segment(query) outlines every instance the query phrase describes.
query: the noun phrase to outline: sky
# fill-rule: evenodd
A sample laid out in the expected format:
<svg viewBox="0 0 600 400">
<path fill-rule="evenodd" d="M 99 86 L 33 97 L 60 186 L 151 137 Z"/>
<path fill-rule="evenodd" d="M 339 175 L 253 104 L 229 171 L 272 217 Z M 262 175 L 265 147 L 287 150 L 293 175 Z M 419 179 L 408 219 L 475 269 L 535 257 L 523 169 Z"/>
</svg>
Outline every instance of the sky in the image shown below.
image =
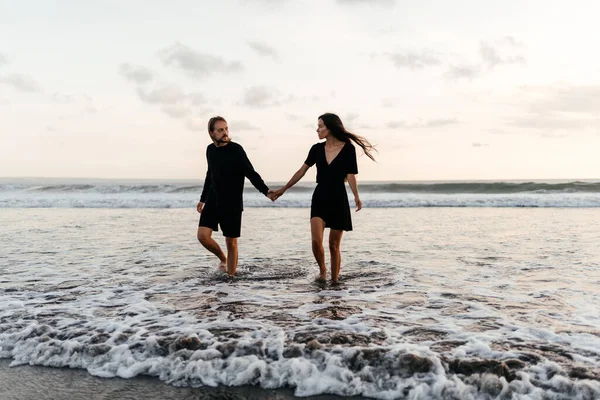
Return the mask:
<svg viewBox="0 0 600 400">
<path fill-rule="evenodd" d="M 377 149 L 376 162 L 359 155 L 359 180 L 600 179 L 600 54 L 598 50 L 600 2 L 593 0 L 455 0 L 194 0 L 93 0 L 21 1 L 0 0 L 0 177 L 68 177 L 91 178 L 203 179 L 206 171 L 207 120 L 216 114 L 227 118 L 232 140 L 243 145 L 255 168 L 266 181 L 286 181 L 302 165 L 312 144 L 317 143 L 317 117 L 326 112 L 338 113 L 349 130 L 368 139 Z"/>
</svg>

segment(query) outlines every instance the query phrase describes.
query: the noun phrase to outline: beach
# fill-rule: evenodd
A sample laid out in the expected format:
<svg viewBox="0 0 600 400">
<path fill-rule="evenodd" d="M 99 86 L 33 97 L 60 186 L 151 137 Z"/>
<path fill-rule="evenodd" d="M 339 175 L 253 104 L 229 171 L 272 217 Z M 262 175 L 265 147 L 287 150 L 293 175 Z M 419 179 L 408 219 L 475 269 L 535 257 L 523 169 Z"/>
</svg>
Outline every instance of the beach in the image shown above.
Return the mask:
<svg viewBox="0 0 600 400">
<path fill-rule="evenodd" d="M 50 398 L 102 398 L 112 391 L 126 397 L 145 392 L 144 398 L 253 398 L 284 398 L 314 396 L 357 396 L 382 399 L 598 398 L 600 394 L 600 249 L 599 208 L 448 207 L 368 208 L 354 214 L 354 231 L 343 234 L 341 285 L 318 284 L 313 281 L 318 272 L 310 251 L 309 209 L 305 207 L 247 207 L 244 213 L 238 277 L 230 282 L 216 269 L 217 263 L 195 240 L 198 214 L 191 208 L 140 208 L 8 207 L 0 209 L 2 254 L 0 258 L 0 339 L 1 375 L 17 393 L 43 393 Z M 83 386 L 55 385 L 71 376 Z M 223 246 L 222 235 L 214 235 Z"/>
</svg>

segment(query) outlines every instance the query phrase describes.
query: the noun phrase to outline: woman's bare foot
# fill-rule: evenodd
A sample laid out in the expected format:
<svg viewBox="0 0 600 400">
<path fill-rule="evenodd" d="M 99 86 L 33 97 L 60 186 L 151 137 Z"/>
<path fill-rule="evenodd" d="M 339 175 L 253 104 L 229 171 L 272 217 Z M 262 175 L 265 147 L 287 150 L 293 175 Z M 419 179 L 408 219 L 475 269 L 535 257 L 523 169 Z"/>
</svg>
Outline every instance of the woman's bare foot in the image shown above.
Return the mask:
<svg viewBox="0 0 600 400">
<path fill-rule="evenodd" d="M 218 269 L 223 272 L 227 272 L 227 262 L 222 260 L 222 262 L 221 260 L 218 266 Z"/>
</svg>

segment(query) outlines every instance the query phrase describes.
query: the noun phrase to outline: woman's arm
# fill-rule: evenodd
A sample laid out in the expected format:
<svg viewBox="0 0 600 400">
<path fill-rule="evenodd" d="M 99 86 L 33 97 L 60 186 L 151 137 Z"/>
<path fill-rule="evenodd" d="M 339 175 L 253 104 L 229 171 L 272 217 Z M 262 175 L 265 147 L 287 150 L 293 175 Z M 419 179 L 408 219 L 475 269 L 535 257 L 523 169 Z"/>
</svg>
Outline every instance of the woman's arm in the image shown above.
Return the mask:
<svg viewBox="0 0 600 400">
<path fill-rule="evenodd" d="M 354 195 L 355 202 L 356 206 L 356 211 L 358 211 L 362 209 L 362 203 L 359 196 L 357 182 L 355 174 L 347 174 L 347 179 L 350 187 Z"/>
<path fill-rule="evenodd" d="M 306 173 L 310 167 L 306 164 L 303 164 L 294 174 L 291 178 L 286 185 L 279 189 L 274 192 L 272 200 L 274 201 L 282 195 L 290 188 L 294 186 L 297 182 L 301 180 Z"/>
</svg>

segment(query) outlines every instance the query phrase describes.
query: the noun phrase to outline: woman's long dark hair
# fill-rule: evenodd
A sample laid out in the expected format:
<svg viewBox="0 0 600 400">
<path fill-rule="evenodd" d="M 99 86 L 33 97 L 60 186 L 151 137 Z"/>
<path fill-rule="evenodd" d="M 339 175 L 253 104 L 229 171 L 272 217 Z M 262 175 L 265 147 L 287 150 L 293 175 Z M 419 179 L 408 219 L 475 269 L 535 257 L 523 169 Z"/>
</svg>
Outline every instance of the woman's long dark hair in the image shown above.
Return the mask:
<svg viewBox="0 0 600 400">
<path fill-rule="evenodd" d="M 326 113 L 318 117 L 320 118 L 333 136 L 337 139 L 344 142 L 352 141 L 362 148 L 364 152 L 371 160 L 376 161 L 372 153 L 377 151 L 373 145 L 366 139 L 346 130 L 340 118 L 336 114 L 330 113 Z"/>
</svg>

